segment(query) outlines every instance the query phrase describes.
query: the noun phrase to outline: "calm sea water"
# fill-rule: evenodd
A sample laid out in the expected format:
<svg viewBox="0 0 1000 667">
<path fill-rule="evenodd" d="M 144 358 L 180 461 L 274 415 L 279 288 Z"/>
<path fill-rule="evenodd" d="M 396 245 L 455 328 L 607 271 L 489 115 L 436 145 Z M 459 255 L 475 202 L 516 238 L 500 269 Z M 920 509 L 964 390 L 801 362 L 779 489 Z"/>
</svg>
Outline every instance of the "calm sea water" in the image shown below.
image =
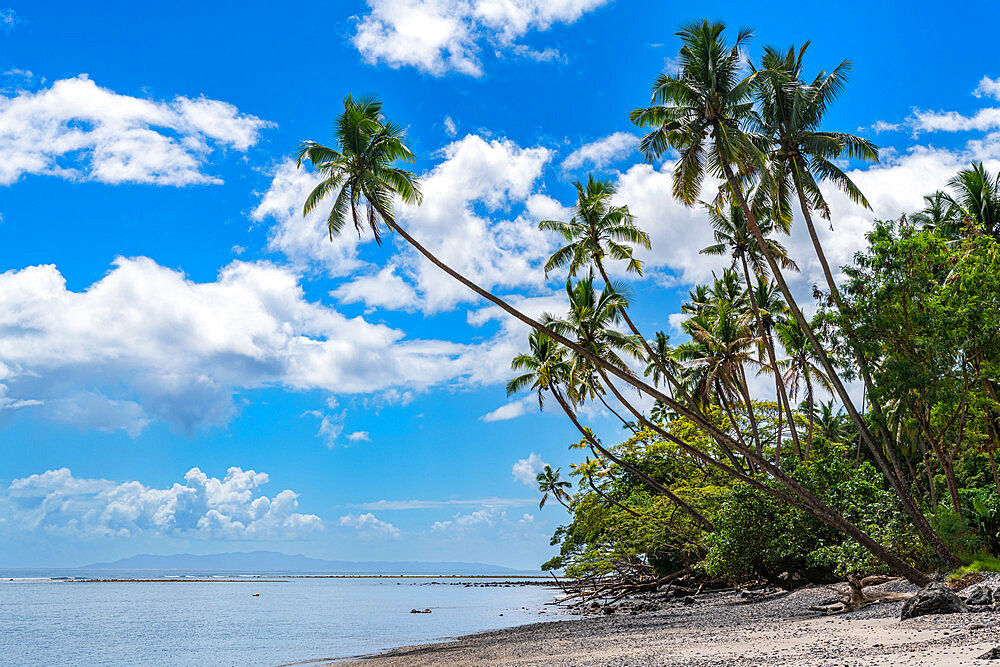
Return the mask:
<svg viewBox="0 0 1000 667">
<path fill-rule="evenodd" d="M 505 581 L 489 579 L 425 579 L 403 578 L 354 579 L 300 578 L 263 575 L 234 577 L 237 581 L 154 583 L 136 581 L 116 583 L 52 580 L 27 571 L 0 572 L 0 665 L 279 665 L 314 659 L 351 656 L 409 644 L 441 640 L 457 635 L 561 618 L 551 605 L 554 590 L 543 586 L 467 587 L 455 584 L 466 581 Z M 106 578 L 129 576 L 129 572 L 91 572 L 88 576 Z M 410 614 L 411 608 L 432 608 L 431 614 Z M 149 572 L 131 577 L 150 578 Z"/>
</svg>

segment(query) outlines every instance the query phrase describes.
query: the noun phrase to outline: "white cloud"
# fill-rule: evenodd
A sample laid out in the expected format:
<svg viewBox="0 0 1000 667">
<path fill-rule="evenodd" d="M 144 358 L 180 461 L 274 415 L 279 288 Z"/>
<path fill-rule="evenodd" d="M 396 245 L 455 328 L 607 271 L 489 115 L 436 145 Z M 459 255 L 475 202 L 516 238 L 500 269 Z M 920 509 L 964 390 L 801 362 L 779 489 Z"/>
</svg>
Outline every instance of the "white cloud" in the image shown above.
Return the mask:
<svg viewBox="0 0 1000 667">
<path fill-rule="evenodd" d="M 623 158 L 637 153 L 637 148 L 639 140 L 635 135 L 625 132 L 618 132 L 598 140 L 584 145 L 570 154 L 562 163 L 561 167 L 563 171 L 575 171 L 587 165 L 594 169 L 599 170 Z"/>
<path fill-rule="evenodd" d="M 915 132 L 925 131 L 932 132 L 952 132 L 976 130 L 981 131 L 986 131 L 1000 128 L 1000 108 L 985 108 L 979 110 L 971 116 L 966 116 L 954 111 L 931 111 L 915 110 L 910 122 Z"/>
<path fill-rule="evenodd" d="M 980 81 L 977 87 L 972 94 L 978 98 L 983 97 L 991 97 L 1000 100 L 1000 77 L 992 79 L 985 75 Z"/>
<path fill-rule="evenodd" d="M 528 458 L 517 460 L 512 467 L 512 473 L 514 480 L 532 487 L 537 484 L 536 478 L 546 465 L 547 465 L 537 453 L 531 453 Z"/>
<path fill-rule="evenodd" d="M 479 54 L 484 43 L 492 44 L 498 52 L 526 50 L 523 45 L 515 44 L 515 40 L 534 30 L 545 31 L 554 23 L 573 23 L 584 13 L 605 4 L 608 0 L 468 0 L 459 2 L 444 0 L 366 0 L 370 11 L 361 17 L 352 42 L 367 62 L 374 64 L 381 62 L 393 68 L 411 66 L 436 77 L 452 71 L 473 76 L 483 75 Z M 550 49 L 535 54 L 550 57 Z"/>
<path fill-rule="evenodd" d="M 241 113 L 231 104 L 212 99 L 177 97 L 171 101 L 155 101 L 122 95 L 98 86 L 84 74 L 74 78 L 56 81 L 50 88 L 9 97 L 0 95 L 0 184 L 11 184 L 25 174 L 48 174 L 76 180 L 90 180 L 113 184 L 128 182 L 164 185 L 181 185 L 222 182 L 218 178 L 204 173 L 201 169 L 213 147 L 228 147 L 243 152 L 257 142 L 260 131 L 270 124 L 256 117 Z"/>
<path fill-rule="evenodd" d="M 364 303 L 371 308 L 380 308 L 409 311 L 414 309 L 418 302 L 418 297 L 412 286 L 396 274 L 396 265 L 390 264 L 374 274 L 360 276 L 344 284 L 332 291 L 330 295 L 345 303 Z"/>
<path fill-rule="evenodd" d="M 446 134 L 450 137 L 454 138 L 457 134 L 457 126 L 454 120 L 450 116 L 446 116 L 443 122 L 444 127 Z"/>
<path fill-rule="evenodd" d="M 432 509 L 455 506 L 472 506 L 488 508 L 495 508 L 518 507 L 535 503 L 536 499 L 528 498 L 505 498 L 489 497 L 476 499 L 423 500 L 419 499 L 405 500 L 380 500 L 372 502 L 353 504 L 347 506 L 364 510 L 379 511 L 398 511 Z"/>
<path fill-rule="evenodd" d="M 346 438 L 352 443 L 365 442 L 371 442 L 371 438 L 368 431 L 358 431 L 347 434 Z"/>
<path fill-rule="evenodd" d="M 4 407 L 36 411 L 42 415 L 87 427 L 138 432 L 151 420 L 165 421 L 186 432 L 227 422 L 235 413 L 234 394 L 244 389 L 278 386 L 293 390 L 315 389 L 339 395 L 377 392 L 382 399 L 411 400 L 413 393 L 441 383 L 497 381 L 509 359 L 510 348 L 490 342 L 470 346 L 435 340 L 407 339 L 400 330 L 343 315 L 329 307 L 306 300 L 294 271 L 267 263 L 234 262 L 222 269 L 216 282 L 197 283 L 146 258 L 117 259 L 109 274 L 83 291 L 70 291 L 55 266 L 33 266 L 0 274 L 0 388 Z M 333 438 L 340 423 L 332 417 L 322 437 Z M 491 368 L 483 361 L 498 359 Z M 507 356 L 502 365 L 496 355 Z"/>
<path fill-rule="evenodd" d="M 355 515 L 351 514 L 344 515 L 340 517 L 339 522 L 341 526 L 354 528 L 362 535 L 367 537 L 397 539 L 401 536 L 400 530 L 390 523 L 382 521 L 369 512 L 369 513 Z"/>
<path fill-rule="evenodd" d="M 136 481 L 120 483 L 107 480 L 74 477 L 69 469 L 63 468 L 14 480 L 0 495 L 0 523 L 16 530 L 94 537 L 118 536 L 125 537 L 141 534 L 174 535 L 244 539 L 287 539 L 301 536 L 322 528 L 323 524 L 317 515 L 297 513 L 297 494 L 287 489 L 270 498 L 257 492 L 268 480 L 268 474 L 231 467 L 223 479 L 211 477 L 194 467 L 185 476 L 183 484 L 177 482 L 168 488 L 153 488 Z"/>
<path fill-rule="evenodd" d="M 532 405 L 537 405 L 537 399 L 532 395 L 518 400 L 507 403 L 482 416 L 481 419 L 486 422 L 504 421 L 517 418 L 525 414 Z"/>
</svg>

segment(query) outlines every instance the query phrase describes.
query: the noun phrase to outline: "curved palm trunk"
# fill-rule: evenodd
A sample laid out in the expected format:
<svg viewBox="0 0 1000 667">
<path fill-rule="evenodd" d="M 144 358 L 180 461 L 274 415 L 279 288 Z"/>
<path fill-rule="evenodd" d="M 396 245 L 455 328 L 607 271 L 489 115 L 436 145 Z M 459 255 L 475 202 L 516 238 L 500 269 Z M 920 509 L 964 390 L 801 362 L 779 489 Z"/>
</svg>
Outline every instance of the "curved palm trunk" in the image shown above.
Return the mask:
<svg viewBox="0 0 1000 667">
<path fill-rule="evenodd" d="M 935 552 L 948 567 L 954 568 L 962 565 L 962 561 L 948 548 L 934 530 L 913 499 L 909 491 L 888 464 L 880 448 L 858 412 L 833 365 L 794 298 L 775 259 L 770 252 L 756 219 L 728 162 L 723 162 L 723 169 L 730 188 L 747 218 L 747 223 L 763 255 L 768 263 L 793 317 L 802 328 L 850 417 L 861 434 L 878 466 L 889 482 L 907 514 Z M 888 447 L 892 455 L 895 449 Z M 813 237 L 815 230 L 810 227 Z"/>
<path fill-rule="evenodd" d="M 777 456 L 780 461 L 782 404 L 786 410 L 792 439 L 793 448 L 797 455 L 801 459 L 800 447 L 797 434 L 794 428 L 794 423 L 785 386 L 778 368 L 777 362 L 772 340 L 765 329 L 758 305 L 753 297 L 753 288 L 751 276 L 745 255 L 741 253 L 740 256 L 748 293 L 758 330 L 765 345 L 770 366 L 774 374 L 776 387 L 776 393 L 779 403 L 779 421 L 777 439 Z"/>
<path fill-rule="evenodd" d="M 746 376 L 742 364 L 737 364 L 738 372 L 739 388 L 751 426 L 751 433 L 753 437 L 756 450 L 759 455 L 763 456 L 763 446 L 760 436 L 757 422 L 748 388 Z"/>
<path fill-rule="evenodd" d="M 687 418 L 713 438 L 740 449 L 736 442 L 709 422 L 705 417 L 694 412 L 653 387 L 621 370 L 519 311 L 503 300 L 474 283 L 444 263 L 403 230 L 382 207 L 376 205 L 378 211 L 387 224 L 422 255 L 450 276 L 480 296 L 501 308 L 505 312 L 591 361 L 603 369 L 650 396 L 659 400 L 683 417 Z M 782 501 L 806 511 L 830 526 L 853 538 L 868 549 L 871 553 L 915 584 L 923 586 L 930 582 L 928 577 L 915 569 L 837 513 L 819 502 L 821 509 L 813 509 L 812 501 L 806 502 L 805 497 L 820 502 L 812 494 L 789 478 L 792 487 L 786 481 L 782 481 L 796 497 L 789 496 L 736 471 L 669 434 L 669 440 L 679 443 L 685 450 L 743 480 Z M 753 232 L 760 233 L 755 219 L 751 218 Z M 765 467 L 781 472 L 768 462 L 763 460 Z M 567 411 L 571 419 L 582 430 L 571 411 Z M 744 456 L 750 451 L 742 447 Z M 747 206 L 740 193 L 742 205 Z M 642 422 L 648 426 L 649 422 L 643 418 Z M 784 286 L 783 278 L 778 286 Z M 767 255 L 770 263 L 774 259 Z M 563 400 L 560 405 L 567 408 Z M 658 432 L 664 432 L 653 425 Z"/>
</svg>

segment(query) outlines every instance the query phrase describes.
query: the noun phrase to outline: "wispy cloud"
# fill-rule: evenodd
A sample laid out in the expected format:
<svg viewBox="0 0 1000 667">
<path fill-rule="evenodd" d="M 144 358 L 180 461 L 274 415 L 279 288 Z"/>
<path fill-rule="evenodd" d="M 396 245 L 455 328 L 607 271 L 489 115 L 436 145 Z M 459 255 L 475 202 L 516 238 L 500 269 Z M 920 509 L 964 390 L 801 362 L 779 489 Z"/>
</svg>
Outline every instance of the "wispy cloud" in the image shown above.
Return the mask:
<svg viewBox="0 0 1000 667">
<path fill-rule="evenodd" d="M 380 500 L 372 502 L 349 504 L 345 507 L 371 511 L 398 511 L 432 509 L 461 506 L 496 508 L 518 507 L 534 504 L 538 500 L 531 498 L 510 498 L 488 497 L 487 498 L 471 499 L 425 500 L 414 499 L 410 500 Z"/>
</svg>

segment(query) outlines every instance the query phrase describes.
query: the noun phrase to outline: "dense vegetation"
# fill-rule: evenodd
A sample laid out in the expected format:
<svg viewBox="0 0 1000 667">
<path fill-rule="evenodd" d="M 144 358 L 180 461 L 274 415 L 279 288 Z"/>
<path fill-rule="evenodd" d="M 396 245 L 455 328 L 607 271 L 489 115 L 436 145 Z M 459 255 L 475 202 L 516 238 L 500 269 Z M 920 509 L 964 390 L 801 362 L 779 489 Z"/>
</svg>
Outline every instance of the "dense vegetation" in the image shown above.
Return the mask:
<svg viewBox="0 0 1000 667">
<path fill-rule="evenodd" d="M 649 161 L 676 154 L 671 197 L 703 209 L 716 241 L 701 252 L 731 258 L 730 268 L 691 290 L 684 307 L 683 341 L 673 346 L 665 333 L 643 334 L 629 315 L 630 289 L 610 275 L 642 275 L 637 249 L 649 249 L 651 241 L 609 183 L 592 178 L 578 185 L 573 219 L 538 223 L 565 241 L 545 266 L 545 273 L 566 275 L 566 311 L 534 319 L 447 266 L 405 231 L 393 214 L 395 202 L 421 203 L 418 178 L 395 163 L 414 160 L 401 127 L 384 119 L 379 101 L 347 99 L 337 125 L 337 148 L 306 141 L 299 155 L 325 176 L 305 203 L 306 212 L 331 197 L 330 238 L 350 223 L 379 237 L 384 225 L 449 275 L 533 329 L 524 352 L 515 358 L 508 392 L 536 391 L 540 406 L 555 403 L 579 432 L 580 461 L 566 473 L 548 468 L 537 477 L 543 503 L 551 497 L 571 512 L 552 540 L 560 552 L 543 567 L 564 569 L 569 575 L 673 571 L 688 567 L 733 580 L 760 578 L 783 584 L 889 570 L 924 585 L 930 571 L 994 562 L 1000 550 L 1000 491 L 995 458 L 1000 435 L 1000 248 L 1000 182 L 978 163 L 956 175 L 944 190 L 925 196 L 925 209 L 876 224 L 839 285 L 816 232 L 816 217 L 831 218 L 825 194 L 835 188 L 865 208 L 865 196 L 842 168 L 846 163 L 878 160 L 878 148 L 862 137 L 820 129 L 826 112 L 845 86 L 849 62 L 807 80 L 803 64 L 806 49 L 766 49 L 747 71 L 744 54 L 752 33 L 744 29 L 729 43 L 724 25 L 705 21 L 683 28 L 677 71 L 656 76 L 650 106 L 632 111 L 631 120 L 648 131 L 638 148 Z M 800 304 L 785 277 L 811 258 L 790 257 L 781 241 L 794 225 L 805 225 L 825 282 Z M 582 421 L 581 408 L 593 402 L 620 421 L 627 440 L 606 443 Z M 851 396 L 849 381 L 865 396 L 859 407 Z"/>
</svg>

